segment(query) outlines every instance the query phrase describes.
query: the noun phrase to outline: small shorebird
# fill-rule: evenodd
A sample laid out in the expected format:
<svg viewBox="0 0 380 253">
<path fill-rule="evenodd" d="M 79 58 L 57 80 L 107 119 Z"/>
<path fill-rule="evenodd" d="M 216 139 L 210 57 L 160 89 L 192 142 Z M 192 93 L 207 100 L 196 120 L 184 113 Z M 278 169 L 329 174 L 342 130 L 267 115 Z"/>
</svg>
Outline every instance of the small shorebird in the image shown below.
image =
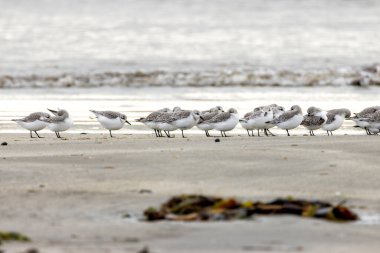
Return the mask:
<svg viewBox="0 0 380 253">
<path fill-rule="evenodd" d="M 369 129 L 369 122 L 368 122 L 364 120 L 360 120 L 360 118 L 367 118 L 371 117 L 371 115 L 380 110 L 380 106 L 371 106 L 373 107 L 368 107 L 364 109 L 360 112 L 358 113 L 354 113 L 354 116 L 349 118 L 355 122 L 357 127 L 364 128 L 367 134 L 367 135 L 371 135 L 371 131 Z"/>
<path fill-rule="evenodd" d="M 164 108 L 150 113 L 147 117 L 138 119 L 136 121 L 142 123 L 148 127 L 154 130 L 156 137 L 162 137 L 161 129 L 160 131 L 159 128 L 159 123 L 157 120 L 161 115 L 163 113 L 168 113 L 172 111 L 168 108 Z"/>
<path fill-rule="evenodd" d="M 367 128 L 370 133 L 373 134 L 377 135 L 380 131 L 380 110 L 379 110 L 374 113 L 370 114 L 367 114 L 363 117 L 359 118 L 359 122 L 365 122 L 368 124 Z"/>
<path fill-rule="evenodd" d="M 169 123 L 178 129 L 180 129 L 182 133 L 182 137 L 185 138 L 183 131 L 186 130 L 190 129 L 195 126 L 200 118 L 200 112 L 197 110 L 189 111 L 191 110 L 182 110 L 180 111 L 175 111 L 171 116 L 167 123 Z"/>
<path fill-rule="evenodd" d="M 127 116 L 124 114 L 118 112 L 110 111 L 100 111 L 90 110 L 90 112 L 94 113 L 99 123 L 105 128 L 109 130 L 110 136 L 111 137 L 113 137 L 111 131 L 113 130 L 117 130 L 121 129 L 127 122 L 130 126 L 132 124 L 131 123 L 127 121 Z"/>
<path fill-rule="evenodd" d="M 340 108 L 342 109 L 334 109 L 327 111 L 327 120 L 323 126 L 322 127 L 323 130 L 327 131 L 327 134 L 330 135 L 330 134 L 333 135 L 332 131 L 334 131 L 340 128 L 343 124 L 345 119 L 350 117 L 351 113 L 350 110 L 349 110 L 345 108 Z"/>
<path fill-rule="evenodd" d="M 271 108 L 273 112 L 273 119 L 275 119 L 277 118 L 285 112 L 285 111 L 284 107 L 276 105 L 277 104 L 268 105 L 271 107 Z M 273 124 L 267 124 L 266 132 L 272 135 L 272 136 L 276 136 L 268 129 L 275 127 L 275 125 Z"/>
<path fill-rule="evenodd" d="M 324 125 L 327 120 L 326 112 L 322 110 L 319 108 L 312 106 L 313 107 L 309 107 L 307 111 L 308 114 L 304 116 L 304 118 L 302 122 L 301 121 L 301 125 L 305 126 L 309 131 L 310 132 L 310 136 L 315 136 L 314 132 L 312 131 L 319 129 Z"/>
<path fill-rule="evenodd" d="M 257 129 L 258 133 L 258 137 L 259 135 L 260 137 L 259 130 L 263 129 L 266 135 L 268 135 L 267 133 L 268 121 L 273 120 L 273 112 L 271 107 L 269 106 L 263 106 L 265 107 L 260 107 L 256 108 L 253 112 L 246 114 L 244 118 L 240 119 L 239 122 L 241 123 L 242 127 L 246 129 L 249 136 L 249 131 L 247 130 L 252 130 Z M 253 132 L 252 135 L 253 137 Z"/>
<path fill-rule="evenodd" d="M 242 119 L 239 119 L 239 122 L 242 127 L 247 130 L 248 136 L 254 136 L 253 132 L 254 128 L 250 126 L 249 122 L 248 124 L 248 119 L 253 116 L 256 112 L 258 114 L 262 113 L 258 110 L 256 111 L 252 111 L 245 114 Z M 250 133 L 249 131 L 251 131 L 251 135 Z M 259 135 L 259 132 L 258 133 Z"/>
<path fill-rule="evenodd" d="M 60 133 L 60 132 L 68 130 L 73 124 L 73 122 L 69 115 L 67 111 L 62 109 L 57 111 L 49 109 L 47 109 L 51 112 L 55 115 L 55 116 L 47 118 L 43 116 L 39 119 L 48 123 L 47 127 L 56 134 L 57 138 L 61 138 Z"/>
<path fill-rule="evenodd" d="M 222 106 L 217 106 L 212 108 L 211 108 L 208 110 L 201 111 L 201 115 L 203 115 L 207 113 L 210 113 L 217 110 L 218 111 L 222 112 L 224 111 Z"/>
<path fill-rule="evenodd" d="M 12 119 L 12 121 L 14 121 L 22 127 L 30 131 L 30 137 L 33 138 L 32 131 L 36 134 L 38 138 L 43 138 L 38 135 L 37 131 L 39 131 L 43 129 L 47 126 L 47 122 L 41 120 L 41 117 L 46 118 L 50 118 L 50 116 L 48 113 L 40 112 L 35 112 L 23 118 L 19 119 Z"/>
<path fill-rule="evenodd" d="M 201 113 L 200 118 L 197 124 L 197 127 L 202 130 L 204 130 L 207 137 L 210 137 L 209 131 L 213 129 L 213 127 L 212 125 L 205 122 L 206 121 L 211 119 L 220 113 L 224 112 L 222 107 L 218 106 L 216 107 L 209 109 L 211 110 L 204 111 Z"/>
<path fill-rule="evenodd" d="M 226 131 L 230 131 L 236 127 L 236 126 L 239 122 L 239 116 L 237 110 L 233 108 L 230 108 L 227 112 L 223 112 L 218 114 L 209 120 L 205 121 L 205 123 L 210 124 L 213 128 L 213 129 L 217 130 L 221 132 L 222 137 L 227 137 L 226 132 Z"/>
<path fill-rule="evenodd" d="M 287 135 L 290 136 L 289 131 L 290 130 L 295 128 L 299 126 L 303 120 L 302 109 L 297 105 L 293 105 L 290 110 L 287 111 L 282 114 L 277 118 L 266 123 L 273 124 L 274 124 L 278 127 L 287 131 Z"/>
<path fill-rule="evenodd" d="M 174 112 L 167 112 L 169 113 L 162 112 L 164 113 L 160 113 L 160 114 L 156 119 L 157 124 L 157 128 L 159 132 L 164 131 L 164 132 L 168 138 L 175 137 L 170 135 L 170 131 L 173 131 L 178 129 L 175 125 L 171 124 L 172 120 L 172 116 Z"/>
</svg>

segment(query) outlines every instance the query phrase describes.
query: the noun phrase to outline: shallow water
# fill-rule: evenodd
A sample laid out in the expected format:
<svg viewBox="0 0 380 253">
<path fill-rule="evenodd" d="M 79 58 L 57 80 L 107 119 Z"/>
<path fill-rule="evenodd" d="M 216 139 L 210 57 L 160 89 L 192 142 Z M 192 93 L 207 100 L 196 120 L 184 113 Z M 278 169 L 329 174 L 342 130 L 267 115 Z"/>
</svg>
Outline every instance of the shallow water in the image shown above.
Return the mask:
<svg viewBox="0 0 380 253">
<path fill-rule="evenodd" d="M 317 106 L 326 110 L 345 107 L 356 113 L 365 107 L 377 105 L 380 100 L 380 88 L 375 87 L 367 88 L 336 88 L 332 87 L 318 88 L 267 88 L 261 87 L 251 88 L 245 87 L 231 88 L 194 88 L 190 87 L 184 88 L 159 88 L 103 88 L 81 89 L 74 88 L 68 89 L 7 89 L 1 90 L 0 95 L 1 106 L 0 111 L 0 133 L 25 132 L 10 119 L 25 116 L 31 112 L 38 111 L 46 111 L 46 108 L 63 108 L 69 111 L 76 125 L 68 132 L 104 132 L 96 121 L 88 110 L 92 109 L 99 110 L 112 110 L 125 112 L 129 120 L 134 125 L 124 127 L 119 133 L 148 133 L 152 132 L 140 123 L 134 122 L 136 118 L 144 117 L 152 111 L 166 107 L 179 106 L 184 109 L 195 109 L 204 110 L 221 104 L 225 109 L 232 107 L 236 108 L 241 116 L 258 106 L 275 103 L 288 109 L 295 104 L 300 105 L 305 113 L 309 106 Z M 361 129 L 352 128 L 353 122 L 347 120 L 341 130 L 335 132 L 335 134 L 365 134 Z M 308 133 L 306 129 L 299 127 L 294 133 L 300 135 Z M 245 130 L 239 126 L 231 133 L 236 134 L 244 134 Z M 190 133 L 204 134 L 200 130 L 193 128 Z M 283 134 L 284 131 L 274 129 L 276 133 Z M 326 134 L 319 130 L 315 134 Z"/>
</svg>

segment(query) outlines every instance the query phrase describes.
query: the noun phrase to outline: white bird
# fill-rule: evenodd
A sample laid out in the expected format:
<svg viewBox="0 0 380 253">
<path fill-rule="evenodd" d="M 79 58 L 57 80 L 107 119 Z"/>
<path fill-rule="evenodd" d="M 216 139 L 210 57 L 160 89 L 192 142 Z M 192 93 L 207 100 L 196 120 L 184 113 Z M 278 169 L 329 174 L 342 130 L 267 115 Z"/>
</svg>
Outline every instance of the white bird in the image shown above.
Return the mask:
<svg viewBox="0 0 380 253">
<path fill-rule="evenodd" d="M 67 111 L 62 109 L 57 111 L 49 109 L 47 109 L 55 115 L 55 116 L 49 118 L 43 117 L 39 119 L 48 123 L 47 127 L 56 134 L 57 138 L 61 138 L 60 133 L 60 132 L 68 130 L 73 124 L 73 122 L 69 115 Z"/>
<path fill-rule="evenodd" d="M 378 134 L 380 131 L 380 110 L 379 110 L 372 114 L 368 114 L 363 117 L 359 118 L 359 121 L 362 122 L 366 122 L 368 125 L 368 131 L 372 134 Z"/>
<path fill-rule="evenodd" d="M 287 131 L 287 135 L 290 136 L 289 131 L 290 130 L 295 128 L 299 126 L 303 120 L 302 109 L 297 105 L 293 105 L 290 110 L 287 111 L 282 114 L 277 118 L 267 123 L 274 124 L 278 127 Z"/>
<path fill-rule="evenodd" d="M 222 137 L 227 137 L 226 133 L 224 132 L 233 130 L 239 122 L 239 116 L 237 110 L 233 108 L 230 108 L 227 112 L 223 112 L 218 114 L 211 119 L 204 122 L 211 125 L 212 125 L 213 129 L 217 130 L 221 132 Z"/>
<path fill-rule="evenodd" d="M 280 106 L 279 106 L 276 104 L 272 104 L 268 106 L 271 107 L 271 108 L 273 112 L 273 119 L 275 119 L 277 118 L 285 112 L 285 111 L 284 107 Z M 273 124 L 267 123 L 266 129 L 264 129 L 265 134 L 268 136 L 268 133 L 272 135 L 272 136 L 276 136 L 268 129 L 275 127 L 275 124 Z"/>
<path fill-rule="evenodd" d="M 132 124 L 131 123 L 127 121 L 127 116 L 124 114 L 118 112 L 110 111 L 100 111 L 90 110 L 91 112 L 95 114 L 98 121 L 103 127 L 109 130 L 110 136 L 111 137 L 113 137 L 111 131 L 113 130 L 117 130 L 121 129 L 127 122 L 130 126 Z"/>
<path fill-rule="evenodd" d="M 181 130 L 182 134 L 182 137 L 185 138 L 183 131 L 186 130 L 190 129 L 196 125 L 200 117 L 200 112 L 197 110 L 189 111 L 191 110 L 180 110 L 182 111 L 177 111 L 173 113 L 168 121 L 165 121 L 168 123 Z"/>
<path fill-rule="evenodd" d="M 162 113 L 168 113 L 172 111 L 168 108 L 164 108 L 159 110 L 158 110 L 151 113 L 146 117 L 140 118 L 135 121 L 140 122 L 142 123 L 148 127 L 154 130 L 155 132 L 156 137 L 162 137 L 161 129 L 160 131 L 159 128 L 159 123 L 157 119 L 159 118 Z"/>
<path fill-rule="evenodd" d="M 12 119 L 12 121 L 14 121 L 22 127 L 30 131 L 30 137 L 33 138 L 32 131 L 33 133 L 34 131 L 38 138 L 42 138 L 38 135 L 37 131 L 39 131 L 43 129 L 47 126 L 47 122 L 41 120 L 41 117 L 48 118 L 51 116 L 47 113 L 41 112 L 35 112 L 23 118 L 19 119 Z"/>
<path fill-rule="evenodd" d="M 335 109 L 327 111 L 327 120 L 323 126 L 322 127 L 323 130 L 327 131 L 327 134 L 330 135 L 330 134 L 333 135 L 332 131 L 334 131 L 340 128 L 343 124 L 345 119 L 350 117 L 351 113 L 350 110 L 346 109 L 347 108 L 344 108 L 340 109 Z"/>
<path fill-rule="evenodd" d="M 170 135 L 170 131 L 173 131 L 178 129 L 175 125 L 171 124 L 172 118 L 172 114 L 175 112 L 167 112 L 169 113 L 162 112 L 164 113 L 160 113 L 160 115 L 156 118 L 157 126 L 158 131 L 164 131 L 167 137 L 169 138 L 173 137 Z"/>
<path fill-rule="evenodd" d="M 212 125 L 205 122 L 206 121 L 211 119 L 217 115 L 218 114 L 224 112 L 222 107 L 218 106 L 216 107 L 209 109 L 211 110 L 204 111 L 201 113 L 200 118 L 197 124 L 197 127 L 202 130 L 205 131 L 206 136 L 209 137 L 210 137 L 209 131 L 213 129 L 213 127 Z"/>
<path fill-rule="evenodd" d="M 273 120 L 273 112 L 270 106 L 263 106 L 265 107 L 260 107 L 256 108 L 253 112 L 246 114 L 244 118 L 240 119 L 239 121 L 243 128 L 245 128 L 249 134 L 248 130 L 252 130 L 257 129 L 258 133 L 258 136 L 260 136 L 259 131 L 262 129 L 264 129 L 266 135 L 268 135 L 266 131 L 267 131 L 267 127 L 270 125 L 266 122 Z M 253 132 L 252 135 L 253 137 Z"/>
<path fill-rule="evenodd" d="M 380 110 L 380 106 L 373 106 L 363 109 L 362 111 L 358 113 L 354 113 L 354 116 L 349 118 L 355 122 L 358 128 L 359 127 L 365 129 L 367 135 L 371 135 L 371 131 L 369 131 L 369 122 L 368 122 L 364 120 L 360 120 L 360 118 L 367 118 L 371 117 L 371 115 Z"/>
<path fill-rule="evenodd" d="M 309 114 L 305 115 L 303 120 L 301 123 L 301 125 L 305 126 L 310 132 L 310 136 L 315 136 L 314 131 L 315 130 L 319 129 L 324 125 L 327 120 L 327 116 L 326 115 L 327 113 L 319 108 L 312 106 L 313 107 L 309 107 L 307 111 L 308 113 Z"/>
</svg>

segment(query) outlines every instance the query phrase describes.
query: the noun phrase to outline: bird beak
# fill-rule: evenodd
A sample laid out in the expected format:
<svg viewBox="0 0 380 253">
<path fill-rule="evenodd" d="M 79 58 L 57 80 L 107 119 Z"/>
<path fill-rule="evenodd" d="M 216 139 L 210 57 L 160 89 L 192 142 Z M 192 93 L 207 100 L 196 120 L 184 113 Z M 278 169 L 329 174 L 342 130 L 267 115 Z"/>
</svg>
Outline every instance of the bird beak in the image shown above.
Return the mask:
<svg viewBox="0 0 380 253">
<path fill-rule="evenodd" d="M 55 115 L 59 112 L 48 108 L 46 109 Z"/>
<path fill-rule="evenodd" d="M 124 121 L 130 125 L 132 124 L 126 120 Z"/>
<path fill-rule="evenodd" d="M 204 119 L 201 115 L 200 118 L 201 120 L 205 120 Z"/>
</svg>

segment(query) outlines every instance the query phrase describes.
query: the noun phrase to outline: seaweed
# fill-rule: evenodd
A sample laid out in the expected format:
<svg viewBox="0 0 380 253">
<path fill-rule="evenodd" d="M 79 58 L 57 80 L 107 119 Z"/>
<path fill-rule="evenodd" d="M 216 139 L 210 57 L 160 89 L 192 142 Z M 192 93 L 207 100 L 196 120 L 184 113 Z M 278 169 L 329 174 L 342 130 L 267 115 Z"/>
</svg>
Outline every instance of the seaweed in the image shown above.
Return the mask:
<svg viewBox="0 0 380 253">
<path fill-rule="evenodd" d="M 0 231 L 0 246 L 3 242 L 8 241 L 12 241 L 25 242 L 29 242 L 31 241 L 30 238 L 22 234 L 16 232 Z"/>
<path fill-rule="evenodd" d="M 144 211 L 144 215 L 147 221 L 167 220 L 178 221 L 209 221 L 226 220 L 249 219 L 256 215 L 277 215 L 284 214 L 295 215 L 314 218 L 325 219 L 331 221 L 357 221 L 359 217 L 347 207 L 343 205 L 344 202 L 334 205 L 330 203 L 321 201 L 286 198 L 280 198 L 267 202 L 240 201 L 233 198 L 225 198 L 201 195 L 179 195 L 171 198 L 161 205 L 159 209 L 151 207 Z"/>
</svg>

